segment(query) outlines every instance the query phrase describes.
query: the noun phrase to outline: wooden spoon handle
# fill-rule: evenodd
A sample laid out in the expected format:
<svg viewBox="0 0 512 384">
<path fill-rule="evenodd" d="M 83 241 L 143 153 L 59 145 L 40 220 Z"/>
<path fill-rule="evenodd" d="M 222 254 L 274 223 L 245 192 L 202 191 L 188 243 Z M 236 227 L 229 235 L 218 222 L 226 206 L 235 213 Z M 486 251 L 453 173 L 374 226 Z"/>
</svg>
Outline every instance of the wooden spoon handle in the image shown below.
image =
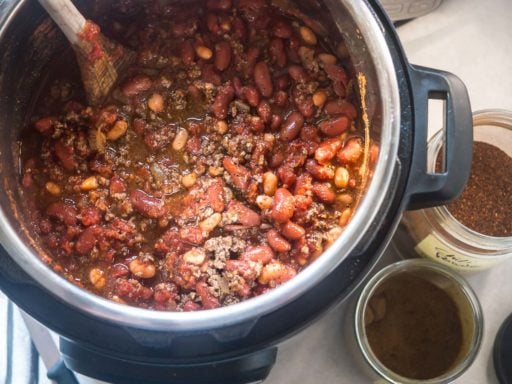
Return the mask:
<svg viewBox="0 0 512 384">
<path fill-rule="evenodd" d="M 79 35 L 83 30 L 85 26 L 86 20 L 70 0 L 39 0 L 40 5 L 41 4 L 63 32 L 72 45 L 76 46 L 80 46 L 80 40 Z"/>
</svg>

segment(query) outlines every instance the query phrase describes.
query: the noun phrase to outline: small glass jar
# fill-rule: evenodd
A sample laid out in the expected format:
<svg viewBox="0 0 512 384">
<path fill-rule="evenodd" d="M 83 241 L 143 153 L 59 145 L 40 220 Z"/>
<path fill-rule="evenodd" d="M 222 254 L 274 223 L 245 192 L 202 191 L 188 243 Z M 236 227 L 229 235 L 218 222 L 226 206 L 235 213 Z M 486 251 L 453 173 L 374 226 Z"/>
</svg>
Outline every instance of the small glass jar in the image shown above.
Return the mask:
<svg viewBox="0 0 512 384">
<path fill-rule="evenodd" d="M 481 306 L 474 292 L 464 278 L 449 268 L 429 260 L 419 259 L 411 260 L 405 260 L 389 265 L 370 279 L 361 292 L 357 301 L 353 319 L 355 330 L 355 338 L 360 352 L 366 362 L 366 374 L 377 382 L 385 381 L 394 384 L 449 384 L 459 377 L 471 366 L 477 355 L 482 341 L 483 331 L 483 319 Z M 396 276 L 404 273 L 416 278 L 425 280 L 441 289 L 450 296 L 456 306 L 460 322 L 462 334 L 462 341 L 460 350 L 455 360 L 447 371 L 440 376 L 429 379 L 413 379 L 404 377 L 390 370 L 380 362 L 372 349 L 366 333 L 366 326 L 365 322 L 366 310 L 373 295 L 383 283 Z"/>
<path fill-rule="evenodd" d="M 405 212 L 392 243 L 393 248 L 404 258 L 410 257 L 412 249 L 421 256 L 429 258 L 463 272 L 477 271 L 489 268 L 512 257 L 512 237 L 495 237 L 479 233 L 467 227 L 455 219 L 446 206 L 440 206 L 427 209 Z M 504 110 L 485 110 L 473 113 L 474 133 L 474 140 L 490 144 L 500 149 L 512 157 L 512 112 Z M 433 172 L 435 168 L 437 155 L 443 144 L 443 131 L 436 134 L 429 142 L 429 170 Z"/>
</svg>

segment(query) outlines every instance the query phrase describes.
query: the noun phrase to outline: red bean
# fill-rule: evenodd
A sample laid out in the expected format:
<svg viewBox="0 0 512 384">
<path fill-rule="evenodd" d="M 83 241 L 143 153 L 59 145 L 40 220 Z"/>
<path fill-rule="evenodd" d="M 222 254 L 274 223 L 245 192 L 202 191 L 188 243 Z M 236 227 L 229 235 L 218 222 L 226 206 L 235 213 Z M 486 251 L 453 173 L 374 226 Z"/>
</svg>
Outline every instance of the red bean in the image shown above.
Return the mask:
<svg viewBox="0 0 512 384">
<path fill-rule="evenodd" d="M 212 106 L 212 111 L 215 117 L 219 119 L 224 119 L 227 117 L 229 105 L 234 98 L 235 94 L 235 91 L 231 83 L 226 83 L 224 86 L 220 87 L 219 91 L 216 97 Z"/>
<path fill-rule="evenodd" d="M 206 6 L 208 9 L 215 10 L 227 11 L 231 8 L 232 4 L 231 0 L 209 0 L 206 2 Z"/>
<path fill-rule="evenodd" d="M 128 97 L 132 97 L 150 89 L 152 85 L 152 80 L 148 76 L 142 75 L 138 75 L 128 81 L 123 85 L 121 89 L 123 94 Z"/>
<path fill-rule="evenodd" d="M 313 116 L 315 112 L 315 107 L 311 96 L 305 94 L 300 91 L 296 88 L 295 88 L 292 93 L 294 101 L 296 107 L 299 111 L 305 118 L 309 118 Z"/>
<path fill-rule="evenodd" d="M 280 90 L 287 90 L 289 87 L 291 83 L 290 78 L 287 74 L 283 74 L 276 79 L 276 87 Z"/>
<path fill-rule="evenodd" d="M 216 44 L 215 47 L 215 57 L 214 64 L 217 70 L 222 71 L 226 70 L 229 66 L 231 61 L 231 57 L 232 53 L 230 44 L 224 41 Z"/>
<path fill-rule="evenodd" d="M 282 40 L 278 38 L 273 38 L 270 43 L 268 49 L 269 55 L 273 63 L 282 68 L 286 67 L 287 59 L 286 53 L 285 51 L 284 44 Z"/>
<path fill-rule="evenodd" d="M 267 240 L 271 248 L 275 251 L 280 253 L 287 252 L 291 250 L 291 246 L 289 242 L 280 235 L 279 232 L 274 229 L 273 229 L 268 232 L 267 233 Z"/>
<path fill-rule="evenodd" d="M 295 210 L 294 200 L 293 196 L 287 189 L 283 188 L 278 188 L 275 193 L 274 197 L 272 210 L 271 215 L 274 220 L 279 223 L 284 223 L 292 218 Z"/>
<path fill-rule="evenodd" d="M 246 86 L 248 87 L 244 87 L 243 94 L 249 105 L 253 107 L 257 107 L 259 105 L 260 99 L 260 95 L 258 89 L 252 86 Z"/>
<path fill-rule="evenodd" d="M 326 140 L 319 145 L 315 152 L 315 158 L 319 164 L 326 164 L 330 162 L 336 155 L 338 151 L 342 146 L 341 139 L 336 138 Z"/>
<path fill-rule="evenodd" d="M 97 242 L 97 236 L 99 228 L 96 226 L 92 226 L 87 228 L 81 233 L 76 242 L 75 248 L 77 252 L 83 255 L 87 254 L 93 249 Z"/>
<path fill-rule="evenodd" d="M 272 30 L 273 35 L 279 38 L 286 39 L 290 38 L 292 36 L 293 30 L 291 26 L 287 21 L 283 20 L 277 20 L 279 21 L 275 22 Z"/>
<path fill-rule="evenodd" d="M 55 202 L 50 204 L 49 204 L 46 210 L 46 214 L 51 217 L 57 218 L 65 224 L 69 226 L 76 225 L 78 212 L 75 206 L 73 205 L 62 202 Z"/>
<path fill-rule="evenodd" d="M 247 62 L 246 74 L 248 77 L 254 74 L 255 66 L 258 59 L 261 53 L 261 50 L 257 47 L 251 46 L 248 50 L 246 56 L 246 64 Z"/>
<path fill-rule="evenodd" d="M 298 65 L 292 65 L 288 67 L 288 72 L 290 76 L 294 81 L 299 82 L 306 82 L 308 78 L 307 74 L 306 73 L 302 67 Z"/>
<path fill-rule="evenodd" d="M 342 149 L 337 153 L 337 158 L 340 163 L 345 164 L 355 163 L 359 160 L 363 153 L 363 147 L 359 138 L 355 138 L 347 141 Z"/>
<path fill-rule="evenodd" d="M 65 170 L 69 171 L 73 171 L 77 167 L 77 163 L 75 159 L 74 148 L 68 144 L 64 144 L 61 140 L 55 143 L 54 149 L 57 157 L 58 157 L 63 166 Z"/>
<path fill-rule="evenodd" d="M 350 125 L 350 119 L 346 116 L 343 115 L 338 117 L 326 120 L 319 123 L 319 128 L 325 135 L 333 137 L 339 135 L 348 129 Z"/>
<path fill-rule="evenodd" d="M 258 109 L 257 109 L 259 117 L 263 120 L 262 121 L 266 124 L 270 123 L 272 118 L 272 109 L 270 105 L 267 100 L 263 100 L 259 102 Z"/>
<path fill-rule="evenodd" d="M 284 91 L 280 90 L 276 92 L 274 96 L 274 102 L 276 106 L 283 108 L 288 104 L 288 94 Z"/>
<path fill-rule="evenodd" d="M 348 102 L 345 100 L 338 100 L 334 101 L 330 101 L 325 105 L 324 110 L 327 114 L 332 115 L 337 115 L 342 114 L 348 117 L 353 120 L 357 118 L 357 111 L 355 107 L 352 103 Z"/>
<path fill-rule="evenodd" d="M 192 41 L 188 40 L 185 40 L 181 45 L 181 53 L 180 51 L 182 61 L 186 66 L 190 66 L 194 62 L 195 54 L 195 50 Z"/>
<path fill-rule="evenodd" d="M 334 203 L 336 196 L 335 192 L 332 189 L 331 185 L 328 183 L 314 183 L 313 186 L 313 193 L 317 198 L 321 202 L 329 204 Z"/>
<path fill-rule="evenodd" d="M 258 270 L 256 269 L 257 265 L 253 265 L 246 260 L 241 260 L 231 259 L 226 261 L 225 267 L 226 271 L 231 272 L 236 272 L 242 277 L 247 280 L 255 280 L 258 276 Z"/>
<path fill-rule="evenodd" d="M 237 222 L 247 227 L 259 226 L 261 222 L 260 216 L 254 211 L 243 204 L 235 200 L 232 200 L 229 205 L 228 212 L 235 214 L 237 218 Z"/>
<path fill-rule="evenodd" d="M 293 168 L 292 168 L 286 164 L 281 166 L 277 169 L 277 174 L 282 183 L 284 187 L 288 187 L 292 186 L 295 182 L 297 178 Z"/>
<path fill-rule="evenodd" d="M 160 218 L 166 215 L 167 211 L 163 200 L 159 199 L 144 192 L 141 190 L 137 189 L 130 192 L 130 200 L 135 211 L 146 217 L 155 219 Z"/>
<path fill-rule="evenodd" d="M 273 87 L 271 75 L 268 66 L 265 62 L 258 62 L 254 68 L 254 80 L 260 91 L 263 96 L 268 98 L 272 96 L 273 91 Z"/>
<path fill-rule="evenodd" d="M 241 260 L 251 261 L 260 263 L 264 265 L 270 262 L 274 257 L 274 252 L 270 247 L 266 246 L 249 246 L 246 251 L 241 254 L 240 259 Z"/>
<path fill-rule="evenodd" d="M 281 115 L 274 114 L 271 118 L 270 127 L 272 130 L 276 130 L 280 127 L 282 123 L 282 119 Z"/>
<path fill-rule="evenodd" d="M 305 173 L 302 173 L 302 174 L 298 176 L 295 186 L 294 192 L 295 198 L 299 197 L 296 195 L 304 195 L 309 194 L 312 188 L 312 178 L 309 174 Z"/>
<path fill-rule="evenodd" d="M 341 67 L 335 64 L 325 64 L 324 67 L 325 71 L 327 75 L 332 81 L 339 82 L 346 84 L 348 80 L 347 75 L 344 69 Z"/>
<path fill-rule="evenodd" d="M 251 172 L 243 166 L 235 163 L 231 158 L 225 157 L 223 160 L 223 165 L 224 167 L 230 175 L 232 179 L 233 184 L 239 189 L 243 191 L 247 189 L 251 176 Z"/>
<path fill-rule="evenodd" d="M 302 128 L 304 124 L 304 117 L 298 112 L 292 112 L 286 119 L 281 128 L 280 137 L 281 141 L 287 142 L 291 141 L 299 135 Z"/>
<path fill-rule="evenodd" d="M 90 226 L 95 225 L 100 223 L 102 215 L 101 211 L 96 207 L 86 207 L 81 210 L 80 214 L 81 218 L 81 221 L 84 226 Z"/>
<path fill-rule="evenodd" d="M 291 221 L 289 221 L 282 227 L 281 231 L 284 237 L 285 237 L 290 240 L 297 240 L 305 236 L 306 231 L 303 227 Z"/>
<path fill-rule="evenodd" d="M 319 164 L 313 159 L 308 159 L 306 163 L 306 170 L 316 179 L 321 181 L 325 181 L 332 180 L 334 177 L 335 172 L 333 168 L 327 166 L 323 166 Z"/>
<path fill-rule="evenodd" d="M 45 117 L 36 121 L 34 124 L 35 129 L 45 136 L 50 136 L 53 132 L 53 124 L 59 120 L 55 117 Z"/>
<path fill-rule="evenodd" d="M 212 32 L 214 34 L 218 34 L 221 32 L 221 28 L 219 24 L 219 19 L 217 15 L 213 13 L 208 13 L 206 17 L 206 23 L 208 30 Z"/>
<path fill-rule="evenodd" d="M 212 309 L 220 307 L 220 303 L 218 299 L 214 296 L 212 295 L 208 289 L 208 285 L 203 282 L 201 282 L 196 284 L 196 291 L 200 298 L 204 309 Z"/>
<path fill-rule="evenodd" d="M 224 211 L 225 206 L 224 197 L 224 183 L 221 178 L 216 178 L 212 184 L 208 188 L 206 192 L 207 199 L 211 208 L 216 212 L 220 212 Z"/>
</svg>

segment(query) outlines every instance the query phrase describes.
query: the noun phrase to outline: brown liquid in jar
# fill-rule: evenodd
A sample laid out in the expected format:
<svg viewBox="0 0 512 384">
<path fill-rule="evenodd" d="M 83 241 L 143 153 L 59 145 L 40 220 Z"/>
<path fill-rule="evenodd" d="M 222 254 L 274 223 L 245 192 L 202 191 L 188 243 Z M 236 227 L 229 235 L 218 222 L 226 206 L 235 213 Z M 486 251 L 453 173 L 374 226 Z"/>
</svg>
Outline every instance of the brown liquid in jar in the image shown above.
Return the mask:
<svg viewBox="0 0 512 384">
<path fill-rule="evenodd" d="M 401 273 L 388 279 L 380 285 L 370 299 L 365 312 L 365 325 L 368 341 L 372 350 L 380 362 L 390 370 L 406 378 L 421 380 L 435 378 L 447 372 L 454 364 L 462 348 L 463 337 L 461 321 L 458 309 L 454 301 L 444 290 L 421 278 L 405 273 Z"/>
</svg>

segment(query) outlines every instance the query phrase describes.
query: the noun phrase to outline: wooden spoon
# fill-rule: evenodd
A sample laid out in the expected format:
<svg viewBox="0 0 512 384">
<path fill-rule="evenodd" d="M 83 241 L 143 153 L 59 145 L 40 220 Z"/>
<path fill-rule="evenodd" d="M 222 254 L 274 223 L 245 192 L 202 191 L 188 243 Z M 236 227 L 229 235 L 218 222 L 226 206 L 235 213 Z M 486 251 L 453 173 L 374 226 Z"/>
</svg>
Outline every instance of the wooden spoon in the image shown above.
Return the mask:
<svg viewBox="0 0 512 384">
<path fill-rule="evenodd" d="M 102 35 L 98 26 L 90 20 L 86 20 L 70 0 L 38 0 L 63 32 L 74 49 L 77 58 L 88 103 L 93 106 L 101 104 L 105 99 L 118 79 L 119 75 L 135 58 L 135 53 L 115 42 L 109 40 Z"/>
</svg>

